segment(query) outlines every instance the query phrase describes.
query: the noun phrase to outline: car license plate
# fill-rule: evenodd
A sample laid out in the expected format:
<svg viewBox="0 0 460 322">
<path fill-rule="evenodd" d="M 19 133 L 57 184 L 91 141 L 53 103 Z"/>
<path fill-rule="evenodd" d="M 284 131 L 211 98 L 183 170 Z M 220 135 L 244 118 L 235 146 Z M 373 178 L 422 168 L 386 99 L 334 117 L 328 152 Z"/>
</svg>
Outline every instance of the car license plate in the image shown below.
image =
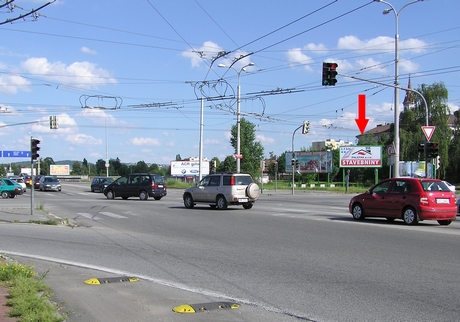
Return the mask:
<svg viewBox="0 0 460 322">
<path fill-rule="evenodd" d="M 436 203 L 439 204 L 447 204 L 451 203 L 449 201 L 449 199 L 443 198 L 438 198 L 437 200 L 436 198 Z"/>
<path fill-rule="evenodd" d="M 241 198 L 237 200 L 240 202 L 248 202 L 248 199 L 246 198 Z"/>
<path fill-rule="evenodd" d="M 163 188 L 163 185 L 158 185 L 158 188 Z"/>
</svg>

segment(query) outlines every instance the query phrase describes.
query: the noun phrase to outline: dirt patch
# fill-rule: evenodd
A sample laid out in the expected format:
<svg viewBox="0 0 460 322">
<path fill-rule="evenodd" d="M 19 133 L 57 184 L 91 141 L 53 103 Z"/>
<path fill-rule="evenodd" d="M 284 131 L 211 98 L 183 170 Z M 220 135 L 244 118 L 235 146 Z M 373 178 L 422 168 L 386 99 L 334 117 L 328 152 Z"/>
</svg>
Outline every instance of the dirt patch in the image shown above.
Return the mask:
<svg viewBox="0 0 460 322">
<path fill-rule="evenodd" d="M 11 317 L 7 316 L 10 311 L 11 307 L 6 306 L 6 303 L 9 297 L 8 296 L 9 288 L 5 286 L 0 286 L 0 321 L 5 322 L 16 322 L 19 320 L 18 319 Z"/>
</svg>

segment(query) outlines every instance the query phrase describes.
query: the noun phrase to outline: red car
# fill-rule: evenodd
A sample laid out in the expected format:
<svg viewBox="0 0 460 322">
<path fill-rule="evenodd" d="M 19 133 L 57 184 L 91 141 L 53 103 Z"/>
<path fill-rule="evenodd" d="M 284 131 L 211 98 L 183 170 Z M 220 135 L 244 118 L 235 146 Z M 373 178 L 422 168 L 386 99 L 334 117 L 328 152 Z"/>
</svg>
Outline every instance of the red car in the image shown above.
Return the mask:
<svg viewBox="0 0 460 322">
<path fill-rule="evenodd" d="M 423 220 L 437 220 L 440 225 L 449 225 L 456 217 L 457 213 L 456 200 L 456 196 L 445 183 L 440 180 L 435 179 L 415 178 L 391 178 L 380 182 L 364 193 L 355 196 L 350 200 L 349 207 L 349 211 L 355 220 L 362 220 L 366 217 L 383 217 L 390 221 L 397 219 L 402 219 L 407 225 L 414 225 Z"/>
</svg>

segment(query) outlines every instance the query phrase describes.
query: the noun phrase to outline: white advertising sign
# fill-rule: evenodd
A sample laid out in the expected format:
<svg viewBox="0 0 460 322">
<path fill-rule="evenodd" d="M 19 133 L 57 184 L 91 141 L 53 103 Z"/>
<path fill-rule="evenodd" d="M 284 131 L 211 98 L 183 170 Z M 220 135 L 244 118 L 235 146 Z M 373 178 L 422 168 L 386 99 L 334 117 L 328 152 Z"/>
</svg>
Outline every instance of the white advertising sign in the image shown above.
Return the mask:
<svg viewBox="0 0 460 322">
<path fill-rule="evenodd" d="M 353 167 L 358 168 L 367 167 L 371 167 L 373 168 L 382 166 L 382 150 L 381 146 L 353 146 L 349 147 L 340 147 L 340 167 Z"/>
<path fill-rule="evenodd" d="M 171 161 L 170 167 L 171 169 L 171 176 L 199 176 L 199 162 L 198 160 L 196 161 Z M 209 161 L 202 161 L 202 166 L 201 170 L 202 170 L 201 174 L 204 175 L 208 175 L 209 173 Z"/>
<path fill-rule="evenodd" d="M 50 165 L 50 175 L 69 175 L 70 173 L 70 166 L 68 165 Z"/>
</svg>

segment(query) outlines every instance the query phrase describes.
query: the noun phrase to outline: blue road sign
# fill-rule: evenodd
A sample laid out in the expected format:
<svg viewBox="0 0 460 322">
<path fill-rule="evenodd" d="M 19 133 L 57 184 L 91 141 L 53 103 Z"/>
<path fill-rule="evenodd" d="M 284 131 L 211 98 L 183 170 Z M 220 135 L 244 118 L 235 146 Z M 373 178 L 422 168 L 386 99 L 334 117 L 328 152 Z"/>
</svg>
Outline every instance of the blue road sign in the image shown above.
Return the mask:
<svg viewBox="0 0 460 322">
<path fill-rule="evenodd" d="M 31 152 L 29 151 L 2 151 L 2 157 L 11 157 L 26 158 L 30 158 L 31 156 Z"/>
</svg>

